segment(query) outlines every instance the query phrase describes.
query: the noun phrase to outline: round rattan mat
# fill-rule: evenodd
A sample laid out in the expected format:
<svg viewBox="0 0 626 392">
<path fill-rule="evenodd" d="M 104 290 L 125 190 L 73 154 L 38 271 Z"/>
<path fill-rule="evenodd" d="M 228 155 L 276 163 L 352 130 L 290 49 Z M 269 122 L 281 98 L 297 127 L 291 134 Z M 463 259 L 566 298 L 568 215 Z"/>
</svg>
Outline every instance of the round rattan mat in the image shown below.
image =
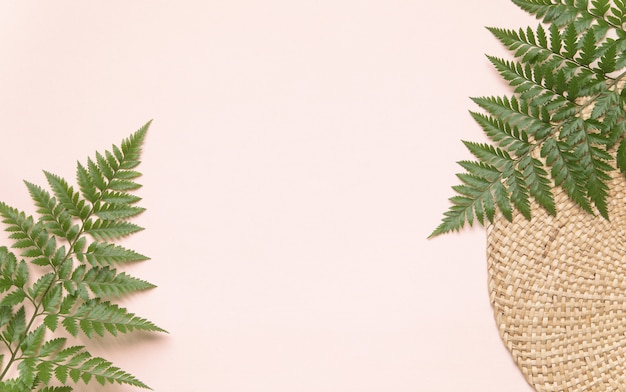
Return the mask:
<svg viewBox="0 0 626 392">
<path fill-rule="evenodd" d="M 571 202 L 560 188 L 556 191 L 557 217 L 551 216 L 538 206 L 533 206 L 533 218 L 530 222 L 517 215 L 512 223 L 500 216 L 488 229 L 488 266 L 490 298 L 501 337 L 529 383 L 538 391 L 626 391 L 626 181 L 616 169 L 610 184 L 610 222 L 601 217 L 593 217 Z"/>
</svg>

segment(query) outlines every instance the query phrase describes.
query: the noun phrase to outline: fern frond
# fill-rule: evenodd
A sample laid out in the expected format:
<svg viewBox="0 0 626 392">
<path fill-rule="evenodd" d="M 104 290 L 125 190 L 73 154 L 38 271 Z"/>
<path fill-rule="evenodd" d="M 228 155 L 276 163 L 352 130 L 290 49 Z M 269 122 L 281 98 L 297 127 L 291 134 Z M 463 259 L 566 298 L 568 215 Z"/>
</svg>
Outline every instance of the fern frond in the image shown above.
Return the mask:
<svg viewBox="0 0 626 392">
<path fill-rule="evenodd" d="M 119 333 L 125 333 L 137 330 L 160 332 L 167 332 L 151 322 L 145 319 L 128 312 L 125 308 L 120 307 L 107 301 L 91 300 L 81 304 L 74 313 L 67 315 L 62 315 L 63 319 L 62 324 L 68 332 L 74 336 L 78 335 L 78 326 L 87 337 L 92 337 L 94 333 L 100 336 L 104 336 L 105 331 L 115 336 Z"/>
<path fill-rule="evenodd" d="M 530 201 L 528 187 L 524 178 L 519 170 L 509 169 L 506 173 L 502 173 L 507 179 L 506 183 L 507 187 L 507 191 L 510 195 L 510 199 L 515 208 L 527 219 L 530 219 L 531 213 Z"/>
<path fill-rule="evenodd" d="M 534 33 L 530 28 L 525 32 L 523 29 L 516 31 L 515 30 L 490 27 L 487 28 L 503 45 L 513 52 L 515 57 L 522 59 L 523 62 L 534 64 L 539 64 L 558 55 L 561 52 L 550 50 L 552 49 L 548 44 L 546 33 L 541 24 Z M 552 38 L 552 45 L 559 43 Z M 534 40 L 535 35 L 540 39 Z"/>
<path fill-rule="evenodd" d="M 597 55 L 596 57 L 597 49 L 596 47 L 597 43 L 595 32 L 592 30 L 588 30 L 582 37 L 581 41 L 581 45 L 579 53 L 579 57 L 577 59 L 578 63 L 587 66 L 597 59 Z"/>
<path fill-rule="evenodd" d="M 95 379 L 100 385 L 111 384 L 124 384 L 147 389 L 151 389 L 148 386 L 130 374 L 123 371 L 105 359 L 98 357 L 94 357 L 81 346 L 72 346 L 61 351 L 51 359 L 45 359 L 41 361 L 37 368 L 39 376 L 45 379 L 50 379 L 49 375 L 54 374 L 55 378 L 65 384 L 70 380 L 76 383 L 82 382 L 86 384 Z"/>
<path fill-rule="evenodd" d="M 510 99 L 507 97 L 483 97 L 479 98 L 471 98 L 474 102 L 493 116 L 503 121 L 505 121 L 511 126 L 517 127 L 524 130 L 528 135 L 534 138 L 541 138 L 552 132 L 552 126 L 550 122 L 549 114 L 544 110 L 528 104 L 525 100 L 514 97 Z"/>
<path fill-rule="evenodd" d="M 592 0 L 591 2 L 591 6 L 590 13 L 596 16 L 603 17 L 610 10 L 611 6 L 610 1 L 608 0 Z"/>
<path fill-rule="evenodd" d="M 592 6 L 590 12 L 588 0 L 575 0 L 562 2 L 549 0 L 512 0 L 512 2 L 527 12 L 541 20 L 547 24 L 552 24 L 561 27 L 568 25 L 572 25 L 576 27 L 579 32 L 589 27 L 594 21 L 604 26 L 610 23 L 614 25 L 611 21 L 610 16 L 603 10 L 607 6 L 602 2 L 592 1 Z"/>
<path fill-rule="evenodd" d="M 143 229 L 127 220 L 143 212 L 143 208 L 135 205 L 141 199 L 130 192 L 141 186 L 135 180 L 141 175 L 136 169 L 149 122 L 117 146 L 87 159 L 85 164 L 78 163 L 76 172 L 77 190 L 59 175 L 44 171 L 51 192 L 30 182 L 25 182 L 39 216 L 33 217 L 0 201 L 0 216 L 16 249 L 24 259 L 19 259 L 7 248 L 0 245 L 0 344 L 9 354 L 7 363 L 1 363 L 5 356 L 0 350 L 0 391 L 17 391 L 63 392 L 73 390 L 70 386 L 57 387 L 48 385 L 55 376 L 61 383 L 96 380 L 100 383 L 120 383 L 146 388 L 145 384 L 101 358 L 93 357 L 81 345 L 64 349 L 66 338 L 46 339 L 46 334 L 55 333 L 60 324 L 76 337 L 80 329 L 87 336 L 124 333 L 137 330 L 165 332 L 153 323 L 105 300 L 154 287 L 154 285 L 109 267 L 114 264 L 149 259 L 139 253 L 108 242 L 134 233 Z M 29 270 L 31 264 L 41 267 L 32 283 Z M 15 380 L 4 380 L 11 369 L 19 375 Z"/>
<path fill-rule="evenodd" d="M 123 204 L 130 205 L 136 203 L 142 199 L 137 196 L 130 194 L 126 192 L 106 191 L 102 195 L 100 199 L 102 202 L 112 204 Z"/>
<path fill-rule="evenodd" d="M 81 198 L 78 192 L 76 192 L 62 177 L 44 170 L 44 173 L 48 182 L 59 203 L 64 207 L 66 211 L 74 217 L 82 220 L 86 219 L 90 211 L 90 205 Z"/>
<path fill-rule="evenodd" d="M 27 392 L 32 390 L 33 383 L 27 383 L 25 379 L 20 378 L 18 379 L 13 379 L 4 381 L 0 381 L 0 391 L 5 392 Z"/>
<path fill-rule="evenodd" d="M 2 334 L 5 341 L 12 343 L 18 342 L 23 336 L 26 331 L 26 316 L 25 309 L 22 305 L 16 313 L 12 314 L 6 325 Z M 2 309 L 6 309 L 10 307 L 2 307 Z"/>
<path fill-rule="evenodd" d="M 23 250 L 21 255 L 33 259 L 31 262 L 38 265 L 45 265 L 52 264 L 54 255 L 56 251 L 56 238 L 49 235 L 44 224 L 41 221 L 35 222 L 32 216 L 28 216 L 23 212 L 9 206 L 4 203 L 0 202 L 0 214 L 3 218 L 2 222 L 9 226 L 5 229 L 13 234 L 8 237 L 15 240 L 13 247 Z"/>
<path fill-rule="evenodd" d="M 550 180 L 542 162 L 528 155 L 519 160 L 518 168 L 522 173 L 528 185 L 528 189 L 530 194 L 538 204 L 546 210 L 550 215 L 555 216 L 556 214 L 556 209 L 554 197 L 551 191 L 551 185 Z"/>
<path fill-rule="evenodd" d="M 52 272 L 48 272 L 50 273 L 45 274 L 38 279 L 32 286 L 32 287 L 27 290 L 32 299 L 36 299 L 43 295 L 48 288 L 55 279 L 55 274 Z"/>
<path fill-rule="evenodd" d="M 130 218 L 140 214 L 146 209 L 130 205 L 121 204 L 99 203 L 95 203 L 93 213 L 98 217 L 104 220 L 121 220 Z"/>
<path fill-rule="evenodd" d="M 130 235 L 142 230 L 144 229 L 136 225 L 128 222 L 111 220 L 96 219 L 86 221 L 83 228 L 85 233 L 91 235 L 95 240 L 102 241 L 119 239 Z"/>
<path fill-rule="evenodd" d="M 511 62 L 494 57 L 488 55 L 488 58 L 504 79 L 514 88 L 514 92 L 518 94 L 520 99 L 524 100 L 533 105 L 542 106 L 550 103 L 554 106 L 562 107 L 567 105 L 572 106 L 567 100 L 558 84 L 556 86 L 549 80 L 544 80 L 544 75 L 546 71 L 540 66 L 529 66 L 523 67 L 521 63 Z"/>
<path fill-rule="evenodd" d="M 121 151 L 117 150 L 114 145 L 113 148 L 115 155 L 120 163 L 120 169 L 126 170 L 133 170 L 140 162 L 140 157 L 143 143 L 148 129 L 152 121 L 150 121 L 144 125 L 137 131 L 127 138 L 122 141 L 121 146 Z"/>
<path fill-rule="evenodd" d="M 62 237 L 67 237 L 73 224 L 71 215 L 67 213 L 62 205 L 57 203 L 55 198 L 51 197 L 47 191 L 40 187 L 25 180 L 25 183 L 32 198 L 38 208 L 37 212 L 40 216 L 39 221 L 44 222 L 46 229 L 52 234 Z"/>
<path fill-rule="evenodd" d="M 148 260 L 149 258 L 132 250 L 127 249 L 121 246 L 103 242 L 92 242 L 84 252 L 76 252 L 77 259 L 82 262 L 87 262 L 94 266 L 99 265 L 103 266 L 108 265 L 112 265 L 115 263 L 122 263 Z"/>
<path fill-rule="evenodd" d="M 618 69 L 617 62 L 617 43 L 614 41 L 609 41 L 605 46 L 605 50 L 601 51 L 603 52 L 598 63 L 598 67 L 603 74 L 610 74 Z"/>
<path fill-rule="evenodd" d="M 571 147 L 562 142 L 557 141 L 553 138 L 549 138 L 544 142 L 541 152 L 542 156 L 546 159 L 546 163 L 551 167 L 551 174 L 556 186 L 561 186 L 567 193 L 569 197 L 579 205 L 584 210 L 593 215 L 593 210 L 586 196 L 586 188 L 584 184 L 584 174 L 578 165 L 576 157 L 570 152 Z"/>
<path fill-rule="evenodd" d="M 606 16 L 606 20 L 610 23 L 615 26 L 622 26 L 626 19 L 626 2 L 623 0 L 613 0 L 613 4 L 610 8 L 610 14 Z"/>
<path fill-rule="evenodd" d="M 75 269 L 71 277 L 68 277 L 65 283 L 73 286 L 69 291 L 84 290 L 88 288 L 92 293 L 98 297 L 103 298 L 119 297 L 134 292 L 154 288 L 155 286 L 145 281 L 133 277 L 123 272 L 119 273 L 114 269 L 107 267 L 94 267 L 87 269 L 86 265 L 81 265 Z"/>
<path fill-rule="evenodd" d="M 488 192 L 494 204 L 508 220 L 512 218 L 511 210 L 516 209 L 525 219 L 531 219 L 530 202 L 532 198 L 551 215 L 557 214 L 552 187 L 562 187 L 573 201 L 585 211 L 608 218 L 607 198 L 610 173 L 617 167 L 626 173 L 626 104 L 623 81 L 626 76 L 626 32 L 623 28 L 626 18 L 626 0 L 512 0 L 516 4 L 543 22 L 538 27 L 515 30 L 496 28 L 488 29 L 516 57 L 513 61 L 487 56 L 502 77 L 513 89 L 512 97 L 480 97 L 472 100 L 488 114 L 471 113 L 495 146 L 464 142 L 466 146 L 478 160 L 473 165 L 463 164 L 468 173 L 459 175 L 462 184 L 453 188 L 458 195 L 450 199 L 452 205 L 433 235 L 457 230 L 465 224 L 472 224 L 475 217 L 482 223 L 484 216 L 491 222 L 481 201 L 485 199 L 475 173 L 468 171 L 478 169 L 493 182 Z M 500 173 L 496 177 L 482 167 L 492 166 Z"/>
<path fill-rule="evenodd" d="M 500 147 L 506 149 L 511 152 L 516 156 L 521 156 L 527 154 L 531 146 L 528 136 L 524 131 L 510 125 L 505 121 L 501 121 L 491 116 L 487 116 L 480 113 L 470 112 L 475 121 L 481 126 L 487 136 Z"/>
<path fill-rule="evenodd" d="M 31 332 L 27 334 L 23 341 L 21 342 L 20 347 L 23 355 L 27 357 L 31 357 L 36 356 L 43 344 L 46 330 L 45 326 L 41 325 Z"/>
<path fill-rule="evenodd" d="M 21 290 L 29 278 L 29 270 L 24 260 L 17 261 L 17 257 L 5 247 L 0 247 L 0 293 L 7 291 L 12 287 L 14 287 Z"/>
<path fill-rule="evenodd" d="M 447 232 L 460 230 L 466 222 L 472 225 L 475 217 L 482 224 L 486 215 L 489 221 L 493 220 L 495 214 L 496 204 L 494 197 L 501 194 L 501 171 L 496 167 L 490 164 L 468 161 L 464 161 L 459 163 L 468 170 L 469 175 L 458 175 L 460 180 L 465 184 L 452 188 L 460 194 L 449 199 L 453 205 L 444 215 L 443 221 L 434 231 L 431 235 L 431 237 Z"/>
<path fill-rule="evenodd" d="M 22 303 L 26 296 L 26 292 L 22 289 L 17 289 L 7 294 L 5 294 L 0 302 L 0 307 L 11 307 L 18 304 Z"/>
<path fill-rule="evenodd" d="M 578 10 L 575 8 L 566 4 L 556 3 L 550 0 L 512 0 L 512 2 L 524 10 L 540 19 L 545 23 L 551 23 L 560 27 L 572 23 L 576 18 L 578 14 Z"/>
<path fill-rule="evenodd" d="M 505 150 L 483 143 L 477 143 L 465 141 L 464 143 L 470 152 L 476 156 L 480 161 L 495 167 L 502 171 L 511 166 L 513 159 Z"/>
</svg>

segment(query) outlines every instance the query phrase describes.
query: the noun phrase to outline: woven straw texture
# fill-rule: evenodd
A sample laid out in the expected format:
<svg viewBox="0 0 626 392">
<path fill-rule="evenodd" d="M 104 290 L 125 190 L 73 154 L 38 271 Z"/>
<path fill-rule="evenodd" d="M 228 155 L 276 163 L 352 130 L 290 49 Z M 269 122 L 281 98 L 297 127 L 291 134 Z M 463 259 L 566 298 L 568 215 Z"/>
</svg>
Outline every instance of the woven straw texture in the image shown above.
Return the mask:
<svg viewBox="0 0 626 392">
<path fill-rule="evenodd" d="M 626 182 L 618 171 L 613 171 L 609 209 L 611 221 L 586 213 L 568 199 L 560 189 L 556 191 L 557 217 L 552 217 L 537 205 L 533 206 L 533 218 L 530 222 L 517 215 L 512 223 L 500 217 L 488 229 L 488 266 L 490 298 L 501 337 L 528 381 L 538 391 L 626 391 Z"/>
</svg>

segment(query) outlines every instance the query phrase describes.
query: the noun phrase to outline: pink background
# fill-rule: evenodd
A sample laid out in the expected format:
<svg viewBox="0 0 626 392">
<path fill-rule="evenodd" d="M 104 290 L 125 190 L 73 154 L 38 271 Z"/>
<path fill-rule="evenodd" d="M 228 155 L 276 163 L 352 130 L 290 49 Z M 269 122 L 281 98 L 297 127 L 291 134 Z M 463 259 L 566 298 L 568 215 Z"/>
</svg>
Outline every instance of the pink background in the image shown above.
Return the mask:
<svg viewBox="0 0 626 392">
<path fill-rule="evenodd" d="M 505 53 L 484 26 L 515 27 L 536 23 L 507 0 L 445 1 L 376 0 L 82 1 L 43 1 L 5 0 L 0 3 L 0 126 L 2 138 L 0 157 L 0 199 L 33 213 L 22 178 L 44 185 L 42 168 L 72 179 L 76 161 L 109 147 L 154 118 L 144 152 L 142 197 L 148 210 L 137 222 L 148 229 L 128 241 L 127 245 L 153 258 L 128 270 L 160 288 L 127 299 L 124 306 L 170 331 L 170 335 L 147 337 L 141 334 L 94 341 L 93 351 L 114 361 L 158 391 L 285 392 L 531 391 L 499 339 L 487 293 L 484 229 L 474 229 L 428 241 L 427 235 L 438 225 L 460 168 L 454 162 L 470 157 L 459 140 L 482 140 L 481 133 L 466 111 L 475 109 L 468 97 L 507 93 L 483 54 Z M 109 391 L 125 391 L 132 388 L 114 387 Z"/>
</svg>

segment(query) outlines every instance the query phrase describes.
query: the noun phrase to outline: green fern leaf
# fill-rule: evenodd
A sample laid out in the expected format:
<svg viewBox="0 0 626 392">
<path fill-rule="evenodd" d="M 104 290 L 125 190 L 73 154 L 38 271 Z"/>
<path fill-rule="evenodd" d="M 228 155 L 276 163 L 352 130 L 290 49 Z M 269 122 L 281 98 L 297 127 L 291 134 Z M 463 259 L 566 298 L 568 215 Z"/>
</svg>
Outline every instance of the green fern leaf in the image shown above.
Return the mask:
<svg viewBox="0 0 626 392">
<path fill-rule="evenodd" d="M 429 237 L 433 237 L 441 234 L 460 230 L 466 222 L 472 225 L 475 213 L 479 217 L 486 216 L 490 222 L 495 215 L 494 189 L 501 190 L 497 184 L 501 184 L 499 178 L 490 183 L 483 191 L 479 197 L 474 197 L 456 196 L 449 199 L 453 205 L 444 215 L 442 222 L 433 232 Z M 497 196 L 503 196 L 500 191 Z M 507 205 L 501 202 L 499 204 Z"/>
<path fill-rule="evenodd" d="M 110 204 L 123 204 L 127 205 L 134 204 L 141 200 L 141 198 L 137 196 L 125 192 L 107 191 L 102 194 L 101 201 Z"/>
<path fill-rule="evenodd" d="M 584 178 L 579 167 L 575 156 L 569 153 L 570 147 L 562 142 L 558 142 L 552 138 L 548 138 L 542 146 L 541 153 L 542 157 L 546 159 L 546 163 L 551 167 L 551 175 L 557 186 L 561 186 L 572 200 L 578 204 L 581 208 L 589 213 L 594 213 L 586 196 L 586 189 L 584 185 Z"/>
<path fill-rule="evenodd" d="M 15 379 L 3 381 L 0 381 L 0 391 L 5 392 L 27 392 L 31 391 L 33 387 L 32 383 L 28 385 L 25 380 L 21 379 Z"/>
<path fill-rule="evenodd" d="M 506 173 L 502 174 L 507 178 L 507 186 L 508 188 L 506 192 L 510 194 L 510 199 L 515 207 L 526 219 L 531 220 L 531 212 L 529 192 L 527 188 L 527 185 L 523 177 L 522 173 L 517 170 L 510 169 L 511 173 Z"/>
<path fill-rule="evenodd" d="M 154 285 L 126 274 L 122 272 L 118 274 L 116 270 L 108 267 L 94 267 L 88 270 L 85 265 L 81 265 L 75 269 L 70 279 L 65 279 L 64 284 L 68 292 L 73 293 L 80 293 L 83 298 L 90 299 L 87 293 L 87 288 L 96 296 L 100 298 L 114 297 L 118 297 L 138 291 L 149 289 L 155 287 Z M 61 313 L 69 313 L 65 311 Z"/>
<path fill-rule="evenodd" d="M 24 307 L 22 305 L 16 313 L 12 315 L 6 326 L 5 330 L 2 334 L 5 340 L 11 343 L 18 342 L 26 331 L 26 316 Z M 4 309 L 8 307 L 6 307 L 0 307 Z"/>
<path fill-rule="evenodd" d="M 44 173 L 49 184 L 59 203 L 64 207 L 66 211 L 74 217 L 83 220 L 88 216 L 91 207 L 80 197 L 79 193 L 74 191 L 73 187 L 69 186 L 67 182 L 61 177 L 50 172 L 44 171 Z"/>
<path fill-rule="evenodd" d="M 28 334 L 26 336 L 20 345 L 23 355 L 27 357 L 33 357 L 37 355 L 44 341 L 45 335 L 45 328 L 43 325 L 38 327 Z"/>
<path fill-rule="evenodd" d="M 80 277 L 79 283 L 84 284 L 97 296 L 102 298 L 111 297 L 119 297 L 134 292 L 154 288 L 155 286 L 145 281 L 133 277 L 123 272 L 118 274 L 116 270 L 108 267 L 93 267 Z"/>
<path fill-rule="evenodd" d="M 45 385 L 49 384 L 52 378 L 53 372 L 53 365 L 49 362 L 43 361 L 45 362 L 39 362 L 36 367 L 36 376 L 39 381 Z"/>
<path fill-rule="evenodd" d="M 8 237 L 15 240 L 13 247 L 23 249 L 22 256 L 37 258 L 43 255 L 43 249 L 50 239 L 45 229 L 45 226 L 40 222 L 35 223 L 32 216 L 26 216 L 24 212 L 18 211 L 17 209 L 10 207 L 4 203 L 0 202 L 0 214 L 3 218 L 2 222 L 9 226 L 4 230 L 13 233 Z"/>
<path fill-rule="evenodd" d="M 83 228 L 85 233 L 91 235 L 96 240 L 112 240 L 125 237 L 144 229 L 134 224 L 123 221 L 116 221 L 100 219 L 90 220 L 86 221 Z"/>
<path fill-rule="evenodd" d="M 67 338 L 59 337 L 54 339 L 47 341 L 43 343 L 39 351 L 39 355 L 43 358 L 48 357 L 58 352 L 63 348 L 67 341 Z"/>
<path fill-rule="evenodd" d="M 141 149 L 148 129 L 151 123 L 151 120 L 121 143 L 121 151 L 116 152 L 124 157 L 121 160 L 118 154 L 118 159 L 120 162 L 120 168 L 124 170 L 133 170 L 140 162 Z"/>
<path fill-rule="evenodd" d="M 578 144 L 574 149 L 574 152 L 579 159 L 578 163 L 586 175 L 586 186 L 588 195 L 600 213 L 604 218 L 608 219 L 608 208 L 606 200 L 608 196 L 608 186 L 606 183 L 611 177 L 607 173 L 614 169 L 604 161 L 612 157 L 607 157 L 605 152 L 598 148 L 593 146 L 588 139 Z"/>
<path fill-rule="evenodd" d="M 542 162 L 529 156 L 524 156 L 519 162 L 518 167 L 526 179 L 530 195 L 551 215 L 556 216 L 556 208 L 553 193 L 552 195 L 550 181 L 548 177 L 548 173 L 544 170 Z"/>
<path fill-rule="evenodd" d="M 501 176 L 501 172 L 495 167 L 481 162 L 467 161 L 461 161 L 457 163 L 464 168 L 470 174 L 483 179 L 490 183 L 494 182 Z"/>
<path fill-rule="evenodd" d="M 113 204 L 95 203 L 93 213 L 100 218 L 104 220 L 121 220 L 130 218 L 142 213 L 146 209 L 139 207 L 122 204 Z"/>
<path fill-rule="evenodd" d="M 25 358 L 18 364 L 19 380 L 23 385 L 28 386 L 27 390 L 31 390 L 35 383 L 36 366 L 36 362 L 34 358 Z"/>
<path fill-rule="evenodd" d="M 622 139 L 619 145 L 616 155 L 616 164 L 622 173 L 626 173 L 626 139 Z"/>
<path fill-rule="evenodd" d="M 470 142 L 466 141 L 463 142 L 470 152 L 483 162 L 496 167 L 500 170 L 503 170 L 511 165 L 513 160 L 509 154 L 504 150 L 492 146 L 488 144 Z"/>
<path fill-rule="evenodd" d="M 573 60 L 577 53 L 579 48 L 578 41 L 578 34 L 574 25 L 570 23 L 563 33 L 564 47 L 564 51 L 562 54 L 569 59 Z"/>
<path fill-rule="evenodd" d="M 538 64 L 543 62 L 552 57 L 554 53 L 547 45 L 547 39 L 545 36 L 545 31 L 539 26 L 537 34 L 541 39 L 537 42 L 534 38 L 535 33 L 529 28 L 525 34 L 523 30 L 516 31 L 512 30 L 490 27 L 487 29 L 507 48 L 514 53 L 514 57 L 521 59 L 525 62 L 532 64 Z"/>
<path fill-rule="evenodd" d="M 622 26 L 622 25 L 626 19 L 626 3 L 622 0 L 613 0 L 614 5 L 610 8 L 610 15 L 606 15 L 606 20 L 610 23 L 615 26 Z"/>
<path fill-rule="evenodd" d="M 536 31 L 537 41 L 538 46 L 542 47 L 543 48 L 548 48 L 548 39 L 547 34 L 544 28 L 541 24 L 539 24 Z"/>
<path fill-rule="evenodd" d="M 38 279 L 28 291 L 29 295 L 34 299 L 36 299 L 43 295 L 53 281 L 54 281 L 55 277 L 54 273 L 50 272 L 50 273 L 45 274 Z"/>
<path fill-rule="evenodd" d="M 119 166 L 115 160 L 111 161 L 104 156 L 98 152 L 96 152 L 96 160 L 99 171 L 105 177 L 107 181 L 111 181 L 114 177 L 115 173 Z"/>
<path fill-rule="evenodd" d="M 109 185 L 109 189 L 116 191 L 122 192 L 134 190 L 138 189 L 142 186 L 134 181 L 130 181 L 125 179 L 121 179 L 115 178 L 117 179 L 113 179 Z"/>
<path fill-rule="evenodd" d="M 68 386 L 54 386 L 52 387 L 46 387 L 42 389 L 41 389 L 37 392 L 72 392 L 73 390 L 73 388 Z"/>
<path fill-rule="evenodd" d="M 86 168 L 79 162 L 77 164 L 77 181 L 80 190 L 84 198 L 93 204 L 100 199 L 101 195 L 96 186 L 94 182 L 91 178 Z"/>
<path fill-rule="evenodd" d="M 124 237 L 143 229 L 127 221 L 145 210 L 134 205 L 141 199 L 129 192 L 141 186 L 134 180 L 141 175 L 135 168 L 140 162 L 141 148 L 149 123 L 121 142 L 121 147 L 112 146 L 111 150 L 96 154 L 84 165 L 78 162 L 76 176 L 78 191 L 60 176 L 44 171 L 51 192 L 29 182 L 24 182 L 37 209 L 37 219 L 0 201 L 0 215 L 14 246 L 26 260 L 20 260 L 4 246 L 0 248 L 0 345 L 4 345 L 11 355 L 7 364 L 0 363 L 0 391 L 20 391 L 60 392 L 73 390 L 70 386 L 49 386 L 54 376 L 61 382 L 89 382 L 94 379 L 101 383 L 121 383 L 147 388 L 143 383 L 101 358 L 94 357 L 80 345 L 64 349 L 66 338 L 46 339 L 46 333 L 56 333 L 60 323 L 74 337 L 81 331 L 87 336 L 124 333 L 137 330 L 165 332 L 152 323 L 102 298 L 113 298 L 154 287 L 149 283 L 113 269 L 108 265 L 148 259 L 139 253 L 105 241 Z M 43 267 L 32 283 L 29 269 L 31 264 Z M 15 380 L 1 380 L 11 369 L 19 371 Z"/>
<path fill-rule="evenodd" d="M 561 34 L 560 30 L 558 26 L 554 24 L 552 24 L 549 29 L 550 39 L 550 49 L 553 53 L 557 54 L 561 54 L 563 47 L 563 43 Z"/>
<path fill-rule="evenodd" d="M 8 294 L 4 295 L 0 301 L 0 307 L 7 306 L 11 307 L 12 306 L 16 305 L 23 302 L 23 301 L 26 297 L 26 293 L 21 289 L 17 289 Z"/>
<path fill-rule="evenodd" d="M 598 64 L 599 69 L 605 74 L 613 72 L 617 70 L 617 47 L 615 42 L 611 42 L 603 51 L 603 53 Z"/>
<path fill-rule="evenodd" d="M 83 262 L 87 262 L 93 265 L 99 265 L 103 266 L 108 265 L 112 265 L 115 263 L 120 263 L 149 260 L 149 258 L 136 252 L 117 245 L 104 242 L 92 242 L 88 247 L 86 251 L 76 254 L 79 261 Z"/>
<path fill-rule="evenodd" d="M 0 328 L 2 328 L 6 326 L 12 319 L 14 315 L 13 316 L 12 308 L 7 306 L 3 307 L 0 307 Z"/>
<path fill-rule="evenodd" d="M 41 304 L 43 308 L 44 312 L 53 313 L 57 311 L 61 303 L 63 296 L 62 284 L 58 283 L 48 290 L 43 297 Z"/>
<path fill-rule="evenodd" d="M 540 19 L 545 23 L 551 23 L 561 27 L 570 24 L 576 19 L 578 12 L 574 7 L 564 4 L 559 3 L 555 4 L 549 0 L 512 0 L 512 2 L 524 10 Z"/>
<path fill-rule="evenodd" d="M 23 288 L 24 286 L 27 282 L 29 278 L 29 271 L 27 266 L 23 259 L 17 265 L 17 267 L 13 283 L 16 287 Z"/>
<path fill-rule="evenodd" d="M 587 65 L 591 64 L 596 58 L 596 49 L 597 41 L 594 32 L 591 30 L 584 34 L 581 42 L 582 46 L 579 55 L 577 59 L 580 64 Z"/>
<path fill-rule="evenodd" d="M 510 221 L 512 220 L 512 214 L 513 210 L 510 203 L 506 188 L 501 182 L 495 182 L 494 185 L 493 193 L 495 201 L 496 201 L 498 208 L 506 219 Z"/>
<path fill-rule="evenodd" d="M 535 68 L 539 72 L 533 72 L 532 68 L 526 71 L 522 70 L 519 63 L 510 62 L 490 56 L 487 57 L 504 79 L 514 88 L 515 93 L 520 94 L 520 98 L 529 102 L 535 105 L 541 106 L 552 101 L 557 101 L 566 104 L 566 99 L 559 93 L 548 88 L 541 84 L 541 80 L 537 80 L 532 76 L 542 75 L 542 67 Z"/>
<path fill-rule="evenodd" d="M 489 60 L 513 89 L 513 97 L 480 97 L 472 100 L 488 114 L 471 113 L 495 146 L 463 142 L 479 160 L 472 168 L 479 168 L 493 183 L 488 192 L 498 209 L 507 219 L 512 218 L 513 207 L 528 219 L 531 215 L 530 197 L 551 214 L 556 214 L 552 187 L 562 187 L 571 199 L 587 212 L 599 214 L 607 218 L 608 179 L 613 168 L 609 162 L 616 160 L 616 166 L 626 172 L 626 144 L 621 142 L 626 132 L 625 97 L 621 83 L 624 74 L 615 76 L 626 67 L 626 32 L 623 28 L 626 18 L 626 0 L 512 0 L 515 4 L 547 24 L 517 30 L 488 28 L 494 35 L 516 57 L 515 62 L 489 56 Z M 457 229 L 465 223 L 471 225 L 475 217 L 480 222 L 487 216 L 484 203 L 478 202 L 483 195 L 480 184 L 488 179 L 470 173 L 459 176 L 461 184 L 453 188 L 459 195 L 450 199 L 452 205 L 434 234 Z M 478 163 L 492 166 L 500 173 L 498 179 Z M 608 153 L 619 143 L 615 158 Z M 540 150 L 541 160 L 530 152 Z"/>
<path fill-rule="evenodd" d="M 68 377 L 75 383 L 82 382 L 88 384 L 93 378 L 103 386 L 107 383 L 114 384 L 114 383 L 123 384 L 149 389 L 148 386 L 133 376 L 112 365 L 112 363 L 102 358 L 92 356 L 81 346 L 74 346 L 60 352 L 53 360 L 44 360 L 43 362 L 49 363 L 55 376 L 60 382 L 65 383 L 69 382 Z"/>
<path fill-rule="evenodd" d="M 18 263 L 14 254 L 5 247 L 0 247 L 0 293 L 4 292 L 14 287 L 18 288 L 20 290 L 22 289 L 29 278 L 29 272 L 26 264 L 23 259 Z"/>
<path fill-rule="evenodd" d="M 50 331 L 55 332 L 58 327 L 58 322 L 59 316 L 56 314 L 50 314 L 46 315 L 43 321 L 43 323 Z"/>
<path fill-rule="evenodd" d="M 106 180 L 104 175 L 96 163 L 90 158 L 87 160 L 88 175 L 94 185 L 101 191 L 107 189 L 107 185 L 108 181 Z"/>
<path fill-rule="evenodd" d="M 591 116 L 591 119 L 599 119 L 605 116 L 610 109 L 615 108 L 615 106 L 621 103 L 619 95 L 613 91 L 607 91 L 606 93 L 602 94 L 594 100 L 594 104 Z M 622 111 L 621 107 L 616 110 Z"/>
<path fill-rule="evenodd" d="M 103 302 L 96 300 L 90 300 L 79 306 L 73 315 L 64 316 L 62 324 L 71 335 L 76 336 L 78 331 L 77 324 L 87 337 L 92 337 L 94 333 L 103 337 L 106 331 L 115 336 L 119 333 L 126 333 L 138 330 L 160 332 L 167 332 L 147 320 L 139 317 L 118 306 L 107 301 Z"/>
<path fill-rule="evenodd" d="M 529 136 L 535 137 L 539 137 L 552 131 L 552 127 L 549 121 L 545 121 L 541 117 L 541 113 L 530 113 L 522 109 L 530 107 L 525 102 L 516 98 L 510 100 L 505 97 L 500 98 L 490 97 L 484 97 L 480 98 L 471 98 L 474 102 L 493 116 L 507 122 L 510 126 L 514 126 L 524 130 Z"/>
<path fill-rule="evenodd" d="M 605 14 L 610 10 L 611 6 L 609 0 L 592 0 L 591 3 L 592 7 L 589 11 L 594 15 L 600 17 L 604 17 Z"/>
<path fill-rule="evenodd" d="M 56 199 L 50 196 L 50 194 L 42 188 L 25 180 L 25 183 L 32 198 L 38 208 L 36 212 L 40 214 L 40 221 L 44 222 L 47 230 L 52 234 L 63 237 L 66 236 L 72 225 L 72 218 L 61 205 L 56 203 Z"/>
</svg>

